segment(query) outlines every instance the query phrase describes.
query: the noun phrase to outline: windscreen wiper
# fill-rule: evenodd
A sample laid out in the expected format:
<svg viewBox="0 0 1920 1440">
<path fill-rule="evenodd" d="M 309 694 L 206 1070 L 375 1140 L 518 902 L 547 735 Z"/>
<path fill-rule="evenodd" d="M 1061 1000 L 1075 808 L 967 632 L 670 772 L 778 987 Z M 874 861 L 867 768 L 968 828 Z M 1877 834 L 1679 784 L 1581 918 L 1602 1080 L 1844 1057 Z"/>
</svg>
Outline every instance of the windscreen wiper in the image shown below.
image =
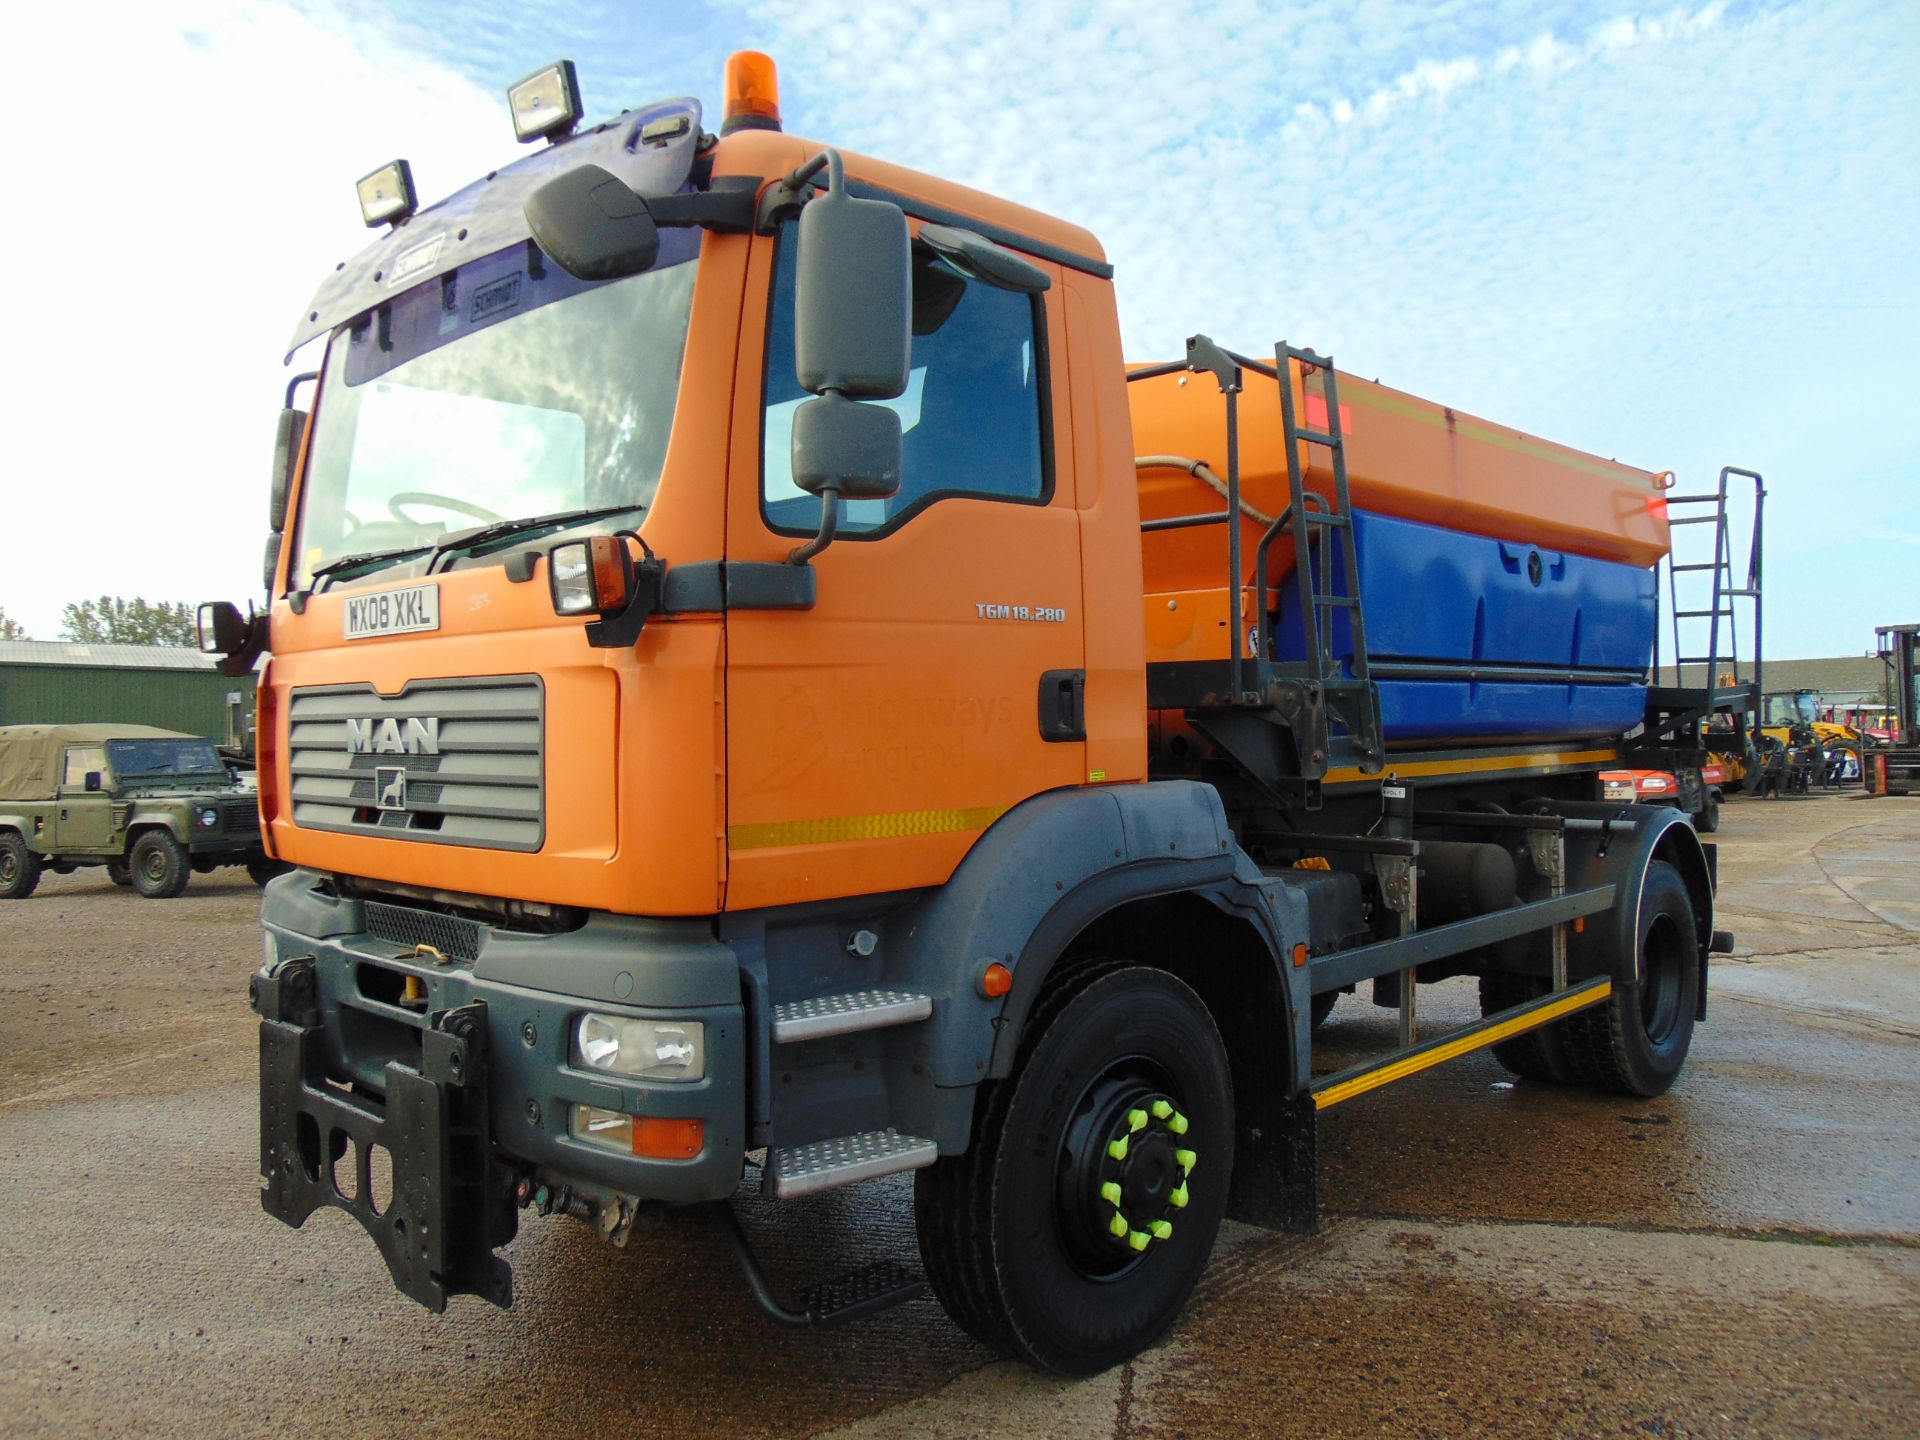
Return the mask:
<svg viewBox="0 0 1920 1440">
<path fill-rule="evenodd" d="M 520 519 L 498 521 L 449 535 L 432 546 L 426 569 L 430 575 L 441 558 L 462 551 L 469 551 L 486 542 L 544 528 L 575 525 L 615 515 L 643 511 L 646 507 L 642 503 L 585 508 Z"/>
<path fill-rule="evenodd" d="M 418 545 L 375 551 L 340 557 L 317 566 L 310 572 L 308 588 L 323 577 L 335 574 L 344 570 L 380 562 L 392 562 L 414 555 L 425 553 L 435 547 L 428 545 Z"/>
</svg>

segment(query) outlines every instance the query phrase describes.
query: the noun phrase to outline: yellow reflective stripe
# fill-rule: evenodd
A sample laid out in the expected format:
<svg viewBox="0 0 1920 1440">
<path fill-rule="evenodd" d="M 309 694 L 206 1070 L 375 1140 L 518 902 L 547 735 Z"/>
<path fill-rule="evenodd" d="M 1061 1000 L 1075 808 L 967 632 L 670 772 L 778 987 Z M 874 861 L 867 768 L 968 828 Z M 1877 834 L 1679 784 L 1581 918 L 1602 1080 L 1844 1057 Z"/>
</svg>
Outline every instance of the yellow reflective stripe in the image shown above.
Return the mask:
<svg viewBox="0 0 1920 1440">
<path fill-rule="evenodd" d="M 1530 1013 L 1473 1032 L 1390 1063 L 1313 1094 L 1315 1109 L 1324 1109 L 1462 1055 L 1496 1043 L 1607 999 L 1611 993 L 1611 978 L 1601 977 L 1565 995 L 1562 999 Z"/>
<path fill-rule="evenodd" d="M 1456 414 L 1453 427 L 1461 437 L 1620 482 L 1626 475 L 1658 493 L 1665 493 L 1656 475 L 1634 467 L 1585 454 Z M 1447 429 L 1446 415 L 1428 402 L 1406 399 L 1385 391 L 1355 387 L 1340 395 L 1343 403 L 1379 409 L 1433 429 Z"/>
<path fill-rule="evenodd" d="M 1572 752 L 1537 752 L 1513 755 L 1496 755 L 1446 760 L 1395 762 L 1389 755 L 1387 768 L 1400 778 L 1494 772 L 1618 761 L 1621 753 L 1615 748 Z M 1370 777 L 1356 767 L 1335 767 L 1328 770 L 1323 778 L 1326 783 L 1384 779 L 1385 772 Z"/>
<path fill-rule="evenodd" d="M 940 834 L 985 829 L 1008 810 L 1006 804 L 966 808 L 936 809 L 733 825 L 726 831 L 729 850 L 744 850 L 785 846 L 810 845 Z"/>
</svg>

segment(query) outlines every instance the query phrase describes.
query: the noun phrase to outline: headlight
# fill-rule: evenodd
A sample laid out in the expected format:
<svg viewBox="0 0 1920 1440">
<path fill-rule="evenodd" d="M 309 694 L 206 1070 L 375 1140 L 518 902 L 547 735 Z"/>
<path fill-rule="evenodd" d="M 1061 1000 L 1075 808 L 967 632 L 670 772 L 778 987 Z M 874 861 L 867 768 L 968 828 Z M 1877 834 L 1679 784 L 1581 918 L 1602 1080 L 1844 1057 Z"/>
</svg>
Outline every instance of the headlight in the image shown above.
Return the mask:
<svg viewBox="0 0 1920 1440">
<path fill-rule="evenodd" d="M 589 1013 L 581 1016 L 574 1029 L 573 1062 L 590 1069 L 653 1080 L 696 1081 L 704 1076 L 704 1025 L 698 1022 L 635 1019 Z"/>
<path fill-rule="evenodd" d="M 211 808 L 204 808 L 197 811 L 196 820 L 200 828 L 207 829 L 214 828 L 218 822 L 218 812 Z"/>
<path fill-rule="evenodd" d="M 1640 782 L 1641 792 L 1648 794 L 1664 795 L 1675 788 L 1673 781 L 1663 775 L 1649 775 L 1642 778 Z"/>
</svg>

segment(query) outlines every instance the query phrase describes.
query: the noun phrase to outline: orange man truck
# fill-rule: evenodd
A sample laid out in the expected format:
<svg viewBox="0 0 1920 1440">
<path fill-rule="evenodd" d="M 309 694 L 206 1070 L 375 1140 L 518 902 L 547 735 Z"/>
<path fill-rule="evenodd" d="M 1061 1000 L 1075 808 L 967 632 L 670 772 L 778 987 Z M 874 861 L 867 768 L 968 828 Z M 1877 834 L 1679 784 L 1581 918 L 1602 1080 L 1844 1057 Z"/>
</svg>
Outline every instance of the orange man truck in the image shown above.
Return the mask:
<svg viewBox="0 0 1920 1440">
<path fill-rule="evenodd" d="M 1673 1083 L 1704 1014 L 1713 857 L 1674 809 L 1603 801 L 1596 775 L 1634 760 L 1628 734 L 1690 736 L 1717 698 L 1648 688 L 1656 566 L 1669 544 L 1659 479 L 1371 384 L 1289 345 L 1255 360 L 1196 336 L 1177 362 L 1124 364 L 1110 267 L 1086 230 L 954 184 L 782 133 L 770 61 L 734 56 L 719 136 L 680 98 L 584 128 L 571 65 L 539 71 L 509 95 L 527 156 L 425 209 L 400 161 L 359 184 L 373 245 L 329 275 L 292 338 L 327 343 L 308 406 L 283 414 L 273 491 L 268 613 L 203 606 L 202 644 L 240 670 L 262 655 L 257 742 L 264 835 L 289 872 L 266 889 L 259 973 L 263 1205 L 291 1226 L 330 1206 L 366 1228 L 403 1293 L 438 1311 L 456 1294 L 511 1302 L 506 1246 L 524 1215 L 576 1217 L 621 1245 L 650 1206 L 710 1206 L 763 1308 L 789 1325 L 840 1321 L 931 1289 L 959 1324 L 998 1351 L 1068 1374 L 1114 1365 L 1161 1335 L 1193 1291 L 1224 1215 L 1294 1229 L 1318 1222 L 1317 1113 L 1483 1045 L 1525 1078 L 1650 1097 Z M 911 1170 L 925 1279 L 883 1264 L 781 1299 L 728 1202 L 747 1183 L 780 1201 Z M 1394 1050 L 1333 1074 L 1314 1066 L 1313 1033 L 1338 994 L 1361 987 L 1401 1016 Z M 1419 986 L 1476 976 L 1484 1021 L 1439 1037 L 1416 1033 Z"/>
</svg>

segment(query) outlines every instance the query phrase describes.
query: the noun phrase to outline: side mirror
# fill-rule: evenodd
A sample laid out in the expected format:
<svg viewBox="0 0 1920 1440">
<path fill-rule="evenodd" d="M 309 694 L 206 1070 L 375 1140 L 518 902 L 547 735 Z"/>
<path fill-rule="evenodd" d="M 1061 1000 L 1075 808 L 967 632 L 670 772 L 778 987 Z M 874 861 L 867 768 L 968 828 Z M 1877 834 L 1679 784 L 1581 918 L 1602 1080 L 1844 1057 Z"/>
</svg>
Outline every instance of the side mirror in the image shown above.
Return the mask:
<svg viewBox="0 0 1920 1440">
<path fill-rule="evenodd" d="M 84 776 L 84 788 L 86 792 L 95 793 L 103 790 L 103 774 L 99 771 L 87 771 Z"/>
<path fill-rule="evenodd" d="M 568 171 L 545 183 L 525 202 L 524 211 L 534 241 L 559 265 L 577 278 L 592 280 L 616 279 L 644 272 L 654 265 L 659 249 L 659 231 L 644 199 L 623 182 L 600 166 L 587 164 Z"/>
<path fill-rule="evenodd" d="M 822 499 L 821 526 L 814 540 L 790 550 L 788 562 L 802 566 L 827 547 L 837 530 L 840 498 L 884 499 L 898 492 L 902 463 L 901 426 L 896 412 L 860 401 L 895 398 L 906 390 L 911 363 L 911 240 L 904 211 L 887 201 L 854 199 L 847 193 L 843 164 L 838 153 L 829 149 L 792 177 L 796 185 L 825 165 L 830 187 L 805 206 L 796 225 L 795 368 L 799 384 L 819 397 L 800 407 L 794 416 L 792 474 L 797 485 Z"/>
<path fill-rule="evenodd" d="M 204 654 L 230 654 L 246 642 L 248 626 L 235 605 L 226 601 L 204 602 L 197 607 L 196 626 L 198 647 Z"/>
<path fill-rule="evenodd" d="M 249 674 L 262 653 L 269 647 L 269 619 L 265 613 L 243 617 L 231 602 L 202 602 L 195 611 L 198 648 L 204 653 L 221 657 L 216 667 L 221 674 L 233 677 Z"/>
<path fill-rule="evenodd" d="M 291 483 L 305 435 L 308 412 L 286 407 L 280 414 L 276 434 L 270 496 L 270 529 L 277 534 L 284 531 Z"/>
<path fill-rule="evenodd" d="M 802 387 L 818 395 L 833 390 L 852 400 L 896 398 L 907 388 L 911 350 L 911 247 L 906 217 L 899 207 L 884 201 L 853 199 L 845 193 L 843 177 L 835 164 L 831 189 L 805 206 L 796 225 L 799 251 L 795 305 L 795 374 Z"/>
<path fill-rule="evenodd" d="M 899 491 L 902 462 L 902 432 L 898 412 L 883 406 L 858 403 L 831 392 L 800 405 L 794 416 L 792 439 L 792 476 L 796 485 L 817 497 L 833 490 L 846 499 L 887 499 Z"/>
</svg>

